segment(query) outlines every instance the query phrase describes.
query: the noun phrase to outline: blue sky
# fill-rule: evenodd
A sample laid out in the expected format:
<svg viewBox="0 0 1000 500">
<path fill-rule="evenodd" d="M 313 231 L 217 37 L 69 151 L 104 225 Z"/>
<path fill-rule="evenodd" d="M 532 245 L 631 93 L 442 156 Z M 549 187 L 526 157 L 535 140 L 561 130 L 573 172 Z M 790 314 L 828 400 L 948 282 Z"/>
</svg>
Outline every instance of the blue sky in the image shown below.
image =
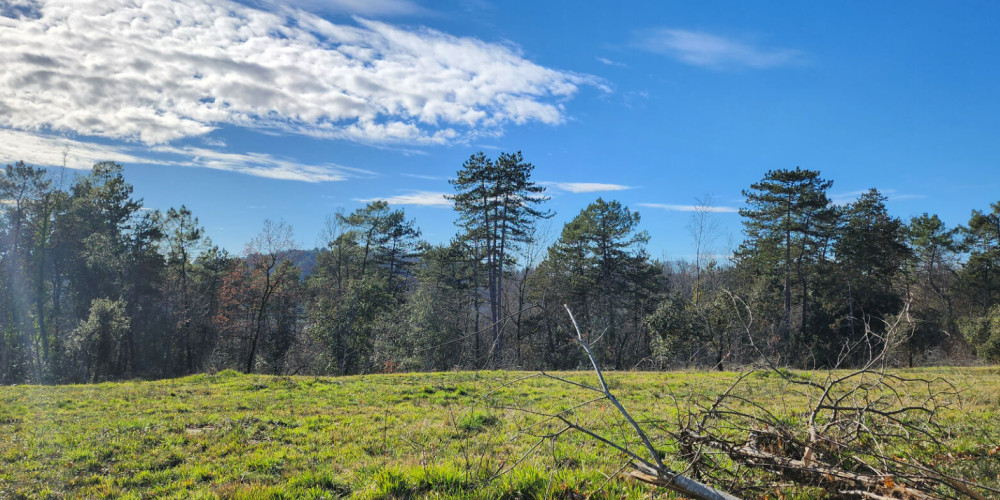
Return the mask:
<svg viewBox="0 0 1000 500">
<path fill-rule="evenodd" d="M 183 0 L 0 0 L 0 161 L 55 166 L 64 163 L 79 174 L 96 160 L 117 160 L 149 208 L 188 205 L 216 243 L 236 252 L 259 231 L 265 218 L 287 220 L 303 247 L 316 246 L 325 218 L 339 209 L 351 211 L 374 199 L 387 199 L 415 219 L 429 241 L 444 242 L 454 234 L 454 214 L 440 196 L 451 191 L 447 180 L 473 152 L 521 151 L 536 166 L 535 180 L 549 186 L 552 234 L 595 198 L 617 199 L 641 213 L 653 257 L 690 258 L 693 246 L 687 228 L 696 199 L 711 195 L 721 233 L 714 246 L 719 253 L 740 241 L 740 192 L 770 169 L 804 167 L 834 180 L 833 199 L 844 203 L 872 186 L 888 194 L 890 211 L 905 219 L 923 212 L 938 213 L 950 226 L 966 222 L 970 212 L 998 201 L 1000 38 L 997 2 L 619 2 L 535 2 L 380 0 L 215 1 Z"/>
</svg>

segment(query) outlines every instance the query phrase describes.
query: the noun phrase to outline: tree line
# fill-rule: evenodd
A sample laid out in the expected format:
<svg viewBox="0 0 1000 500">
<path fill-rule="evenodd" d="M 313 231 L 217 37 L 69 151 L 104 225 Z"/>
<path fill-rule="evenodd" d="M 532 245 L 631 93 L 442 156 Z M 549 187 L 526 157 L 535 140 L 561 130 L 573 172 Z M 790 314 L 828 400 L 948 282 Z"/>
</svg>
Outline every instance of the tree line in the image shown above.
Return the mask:
<svg viewBox="0 0 1000 500">
<path fill-rule="evenodd" d="M 446 244 L 425 243 L 414 220 L 382 200 L 328 218 L 314 263 L 305 267 L 289 224 L 269 220 L 239 255 L 216 247 L 185 205 L 162 212 L 145 208 L 117 163 L 101 162 L 65 187 L 50 171 L 20 162 L 4 168 L 0 188 L 0 383 L 63 383 L 177 376 L 226 368 L 275 374 L 349 374 L 398 371 L 498 368 L 573 369 L 584 365 L 562 305 L 569 305 L 603 365 L 614 369 L 694 367 L 725 369 L 769 356 L 793 367 L 824 367 L 862 361 L 844 358 L 845 344 L 878 337 L 892 323 L 905 335 L 893 354 L 899 365 L 1000 359 L 1000 202 L 987 211 L 973 210 L 967 225 L 949 228 L 935 215 L 924 214 L 905 222 L 887 213 L 884 196 L 873 188 L 845 206 L 832 203 L 827 194 L 833 182 L 808 169 L 772 170 L 745 190 L 744 241 L 729 255 L 713 252 L 718 231 L 709 200 L 703 200 L 688 224 L 696 258 L 666 262 L 648 256 L 649 233 L 640 229 L 640 214 L 617 201 L 598 198 L 569 221 L 549 246 L 539 234 L 539 221 L 551 217 L 543 187 L 531 180 L 533 167 L 519 152 L 491 158 L 478 152 L 465 161 L 451 182 L 459 232 Z"/>
</svg>

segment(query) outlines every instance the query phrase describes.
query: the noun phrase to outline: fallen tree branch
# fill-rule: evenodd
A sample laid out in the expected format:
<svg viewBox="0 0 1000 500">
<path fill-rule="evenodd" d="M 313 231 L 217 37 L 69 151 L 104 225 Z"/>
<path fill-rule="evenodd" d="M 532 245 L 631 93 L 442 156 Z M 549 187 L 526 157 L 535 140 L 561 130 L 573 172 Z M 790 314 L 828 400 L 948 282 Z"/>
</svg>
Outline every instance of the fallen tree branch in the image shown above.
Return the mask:
<svg viewBox="0 0 1000 500">
<path fill-rule="evenodd" d="M 612 447 L 632 458 L 635 470 L 630 475 L 634 478 L 647 483 L 668 488 L 696 499 L 709 500 L 738 500 L 738 497 L 711 487 L 672 470 L 664 464 L 660 455 L 643 430 L 609 389 L 599 365 L 588 344 L 583 338 L 581 331 L 568 305 L 564 305 L 576 332 L 576 340 L 582 347 L 590 360 L 599 379 L 601 391 L 629 424 L 635 432 L 652 458 L 653 464 L 646 460 L 590 430 L 569 421 L 563 416 L 558 417 L 568 426 Z"/>
<path fill-rule="evenodd" d="M 902 314 L 893 322 L 887 322 L 885 332 L 875 332 L 866 323 L 864 336 L 853 343 L 846 343 L 841 354 L 841 362 L 855 358 L 858 352 L 871 354 L 859 367 L 846 371 L 828 370 L 823 377 L 801 377 L 781 369 L 758 350 L 768 369 L 743 374 L 725 391 L 708 404 L 674 435 L 680 447 L 700 456 L 707 453 L 705 449 L 723 453 L 733 462 L 723 465 L 713 464 L 710 474 L 721 475 L 741 465 L 758 472 L 745 478 L 749 485 L 765 482 L 759 471 L 769 471 L 774 479 L 791 480 L 798 484 L 816 486 L 841 497 L 927 500 L 965 496 L 978 500 L 986 499 L 979 491 L 997 492 L 992 488 L 950 475 L 921 463 L 918 459 L 896 456 L 902 450 L 919 448 L 944 451 L 943 430 L 937 421 L 938 409 L 949 407 L 960 395 L 954 384 L 937 377 L 932 379 L 902 376 L 888 372 L 888 360 L 892 349 L 902 340 L 896 332 Z M 782 391 L 795 387 L 794 394 L 808 401 L 808 411 L 789 415 L 769 410 L 754 399 L 750 388 L 740 391 L 750 373 L 777 374 L 787 385 Z M 744 323 L 744 329 L 752 346 L 753 342 L 749 323 Z M 743 301 L 730 294 L 734 307 Z"/>
<path fill-rule="evenodd" d="M 575 340 L 586 353 L 599 383 L 590 384 L 543 372 L 535 375 L 595 393 L 589 400 L 555 413 L 505 407 L 543 418 L 518 432 L 539 438 L 529 453 L 573 430 L 625 456 L 629 478 L 701 500 L 737 499 L 732 493 L 755 495 L 789 487 L 822 488 L 832 497 L 883 500 L 933 500 L 962 497 L 984 500 L 1000 490 L 948 473 L 948 465 L 921 462 L 922 453 L 947 453 L 947 431 L 938 421 L 939 410 L 949 408 L 961 398 L 957 386 L 939 377 L 905 376 L 889 371 L 887 359 L 896 341 L 896 324 L 887 324 L 886 332 L 874 333 L 866 324 L 865 337 L 843 347 L 842 360 L 857 359 L 855 349 L 871 357 L 855 369 L 800 374 L 781 369 L 768 359 L 765 368 L 743 371 L 723 391 L 710 394 L 693 392 L 687 401 L 692 409 L 683 411 L 676 395 L 668 394 L 677 411 L 675 424 L 663 419 L 636 420 L 610 389 L 602 369 L 568 306 L 564 305 L 576 334 Z M 574 416 L 579 408 L 605 400 L 617 411 L 607 429 L 581 422 Z M 651 425 L 671 438 L 679 451 L 668 462 L 643 427 Z M 752 383 L 756 375 L 780 378 L 781 400 L 766 399 Z M 701 482 L 704 478 L 723 484 L 730 493 Z M 677 470 L 666 464 L 684 460 L 688 466 Z M 529 429 L 545 425 L 547 430 L 533 432 Z"/>
</svg>

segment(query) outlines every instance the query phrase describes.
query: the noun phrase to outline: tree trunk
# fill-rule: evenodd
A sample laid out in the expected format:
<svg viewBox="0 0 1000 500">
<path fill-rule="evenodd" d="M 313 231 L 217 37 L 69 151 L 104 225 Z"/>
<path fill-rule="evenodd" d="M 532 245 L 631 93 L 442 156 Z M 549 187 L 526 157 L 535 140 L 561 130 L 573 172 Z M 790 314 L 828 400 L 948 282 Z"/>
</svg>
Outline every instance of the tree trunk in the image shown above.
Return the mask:
<svg viewBox="0 0 1000 500">
<path fill-rule="evenodd" d="M 790 329 L 791 295 L 790 285 L 791 263 L 790 249 L 791 247 L 791 195 L 789 195 L 789 199 L 786 206 L 785 256 L 784 267 L 784 302 L 783 333 L 785 342 L 789 341 L 791 328 Z"/>
<path fill-rule="evenodd" d="M 256 313 L 254 332 L 251 339 L 251 344 L 246 367 L 245 373 L 253 373 L 255 360 L 259 338 L 262 334 L 263 326 L 269 297 L 273 291 L 273 285 L 271 281 L 271 272 L 278 258 L 274 255 L 269 263 L 265 278 L 265 288 L 262 294 Z"/>
<path fill-rule="evenodd" d="M 503 278 L 503 267 L 505 255 L 506 231 L 506 224 L 500 230 L 500 236 L 499 251 L 497 255 L 497 274 L 495 282 L 496 294 L 493 331 L 494 329 L 495 347 L 495 368 L 501 368 L 504 338 L 504 330 L 501 319 L 502 317 L 503 290 L 502 286 Z"/>
</svg>

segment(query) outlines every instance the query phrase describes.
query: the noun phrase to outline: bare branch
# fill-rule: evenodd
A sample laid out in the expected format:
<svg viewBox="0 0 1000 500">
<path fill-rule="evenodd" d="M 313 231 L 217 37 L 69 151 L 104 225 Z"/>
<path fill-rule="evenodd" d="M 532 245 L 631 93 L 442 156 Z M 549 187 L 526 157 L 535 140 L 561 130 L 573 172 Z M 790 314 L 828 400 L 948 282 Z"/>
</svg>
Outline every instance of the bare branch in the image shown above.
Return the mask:
<svg viewBox="0 0 1000 500">
<path fill-rule="evenodd" d="M 563 305 L 569 315 L 577 335 L 577 341 L 582 346 L 591 362 L 598 377 L 601 388 L 607 398 L 618 410 L 632 428 L 654 460 L 655 465 L 651 464 L 634 453 L 587 429 L 570 422 L 561 416 L 559 418 L 574 429 L 584 433 L 620 451 L 643 466 L 633 473 L 633 477 L 658 486 L 666 487 L 698 499 L 713 500 L 731 500 L 739 498 L 710 487 L 676 472 L 664 465 L 659 453 L 652 444 L 647 435 L 609 389 L 606 382 L 602 371 L 587 343 L 584 339 L 577 323 L 568 305 Z"/>
</svg>

